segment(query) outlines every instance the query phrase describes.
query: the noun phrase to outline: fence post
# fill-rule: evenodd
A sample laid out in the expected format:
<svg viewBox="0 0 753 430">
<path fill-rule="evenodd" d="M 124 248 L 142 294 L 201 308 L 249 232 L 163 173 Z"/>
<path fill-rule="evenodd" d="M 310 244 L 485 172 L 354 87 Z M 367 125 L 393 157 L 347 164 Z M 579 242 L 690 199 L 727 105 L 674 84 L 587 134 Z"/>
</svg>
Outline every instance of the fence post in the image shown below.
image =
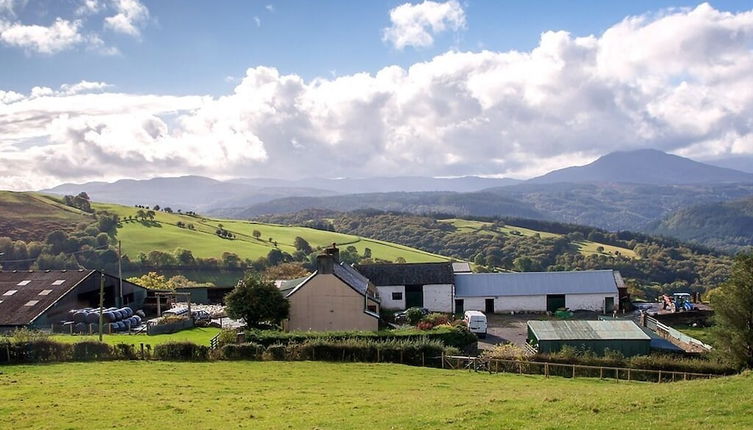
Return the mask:
<svg viewBox="0 0 753 430">
<path fill-rule="evenodd" d="M 10 347 L 10 343 L 8 341 L 6 344 L 6 352 L 8 363 L 12 362 L 11 361 Z"/>
<path fill-rule="evenodd" d="M 600 379 L 603 379 L 603 372 L 604 368 L 602 367 L 600 367 Z"/>
<path fill-rule="evenodd" d="M 444 369 L 445 367 L 445 357 L 444 350 L 441 355 L 441 368 Z"/>
<path fill-rule="evenodd" d="M 545 363 L 545 377 L 548 378 L 549 376 L 549 363 L 547 363 L 549 362 Z"/>
<path fill-rule="evenodd" d="M 576 370 L 576 368 L 574 364 L 570 366 L 572 366 L 572 378 L 575 378 Z"/>
<path fill-rule="evenodd" d="M 381 362 L 380 361 L 380 351 L 378 347 L 377 349 L 377 363 Z M 444 367 L 444 362 L 443 364 L 443 369 Z M 443 354 L 444 356 L 444 353 Z"/>
<path fill-rule="evenodd" d="M 628 381 L 631 381 L 631 370 L 629 367 L 627 371 L 628 375 Z"/>
<path fill-rule="evenodd" d="M 522 371 L 522 363 L 520 360 L 518 363 L 519 370 L 519 374 L 520 374 L 524 373 Z"/>
<path fill-rule="evenodd" d="M 144 343 L 140 343 L 140 345 L 141 359 L 143 360 L 145 359 L 144 352 Z"/>
<path fill-rule="evenodd" d="M 425 366 L 425 353 L 422 352 L 421 357 L 422 355 L 422 366 Z"/>
<path fill-rule="evenodd" d="M 659 370 L 658 377 L 658 383 L 661 383 L 662 379 L 662 372 L 663 371 Z"/>
</svg>

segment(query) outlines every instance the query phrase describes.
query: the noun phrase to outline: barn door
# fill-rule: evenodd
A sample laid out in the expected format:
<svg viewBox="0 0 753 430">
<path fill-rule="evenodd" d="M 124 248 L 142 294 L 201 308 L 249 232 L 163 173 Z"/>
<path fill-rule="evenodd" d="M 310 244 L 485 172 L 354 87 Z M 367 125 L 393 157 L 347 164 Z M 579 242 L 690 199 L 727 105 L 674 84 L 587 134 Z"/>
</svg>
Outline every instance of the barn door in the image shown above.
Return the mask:
<svg viewBox="0 0 753 430">
<path fill-rule="evenodd" d="M 553 312 L 557 311 L 557 309 L 561 308 L 565 308 L 566 301 L 565 299 L 565 295 L 547 295 L 547 312 Z"/>
<path fill-rule="evenodd" d="M 417 307 L 424 307 L 423 294 L 423 285 L 406 285 L 406 308 Z"/>
</svg>

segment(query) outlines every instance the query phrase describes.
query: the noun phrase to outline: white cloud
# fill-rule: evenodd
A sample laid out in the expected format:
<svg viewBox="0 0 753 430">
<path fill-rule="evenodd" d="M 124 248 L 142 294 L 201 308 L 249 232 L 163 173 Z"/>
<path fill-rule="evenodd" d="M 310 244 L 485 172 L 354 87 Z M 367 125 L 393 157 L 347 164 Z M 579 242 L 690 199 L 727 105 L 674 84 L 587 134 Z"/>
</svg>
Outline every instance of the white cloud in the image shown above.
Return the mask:
<svg viewBox="0 0 753 430">
<path fill-rule="evenodd" d="M 47 54 L 53 54 L 83 43 L 87 40 L 80 32 L 82 23 L 78 20 L 70 21 L 61 18 L 57 18 L 53 24 L 49 26 L 31 25 L 26 25 L 4 21 L 0 17 L 0 42 L 10 46 L 23 48 L 29 51 Z"/>
<path fill-rule="evenodd" d="M 265 8 L 268 12 L 273 13 L 275 12 L 275 8 L 273 4 L 267 4 L 265 7 Z"/>
<path fill-rule="evenodd" d="M 84 80 L 76 84 L 63 84 L 60 88 L 62 93 L 66 95 L 71 95 L 84 93 L 88 92 L 92 92 L 101 91 L 106 89 L 112 87 L 112 85 L 104 82 L 93 82 Z"/>
<path fill-rule="evenodd" d="M 257 27 L 261 27 L 261 20 L 258 16 L 254 16 L 253 19 Z"/>
<path fill-rule="evenodd" d="M 105 18 L 105 27 L 113 31 L 136 37 L 139 37 L 141 29 L 149 19 L 149 10 L 138 0 L 115 0 L 115 8 L 118 14 Z"/>
<path fill-rule="evenodd" d="M 464 10 L 456 0 L 452 0 L 442 3 L 426 0 L 418 4 L 405 3 L 390 10 L 390 16 L 391 26 L 383 30 L 383 40 L 390 43 L 397 49 L 401 50 L 408 46 L 419 47 L 431 46 L 434 41 L 434 35 L 448 30 L 457 31 L 465 27 L 466 23 Z"/>
<path fill-rule="evenodd" d="M 34 53 L 50 55 L 79 47 L 105 55 L 114 55 L 119 53 L 118 49 L 105 43 L 98 31 L 91 30 L 93 20 L 102 19 L 102 13 L 112 7 L 117 14 L 103 18 L 104 26 L 113 31 L 136 37 L 140 37 L 140 30 L 149 20 L 149 10 L 137 0 L 111 0 L 107 2 L 100 0 L 80 0 L 77 6 L 68 11 L 71 19 L 58 16 L 48 25 L 28 24 L 21 21 L 18 12 L 23 10 L 27 5 L 25 0 L 0 0 L 0 44 L 23 49 L 29 54 Z"/>
<path fill-rule="evenodd" d="M 706 160 L 737 154 L 753 154 L 753 17 L 753 11 L 731 14 L 702 5 L 694 9 L 668 12 L 657 16 L 629 18 L 606 30 L 601 36 L 576 37 L 565 32 L 544 32 L 537 47 L 529 52 L 449 52 L 407 68 L 391 66 L 378 71 L 310 80 L 268 67 L 249 68 L 232 93 L 217 98 L 131 95 L 110 92 L 66 95 L 66 91 L 78 86 L 91 90 L 113 91 L 102 83 L 79 83 L 58 89 L 36 88 L 28 95 L 0 91 L 0 188 L 39 188 L 61 182 L 189 174 L 216 176 L 315 176 L 432 175 L 449 176 L 473 174 L 528 177 L 571 164 L 587 162 L 609 151 L 651 147 Z M 666 30 L 674 37 L 658 37 Z"/>
</svg>

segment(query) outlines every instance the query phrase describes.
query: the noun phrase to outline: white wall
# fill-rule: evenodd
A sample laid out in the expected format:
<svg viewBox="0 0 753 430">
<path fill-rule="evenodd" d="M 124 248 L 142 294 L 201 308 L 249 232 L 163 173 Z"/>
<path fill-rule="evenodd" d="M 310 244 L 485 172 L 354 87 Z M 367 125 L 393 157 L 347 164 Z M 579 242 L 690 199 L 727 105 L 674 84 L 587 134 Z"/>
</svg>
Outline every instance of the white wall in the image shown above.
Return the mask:
<svg viewBox="0 0 753 430">
<path fill-rule="evenodd" d="M 381 302 L 381 308 L 389 310 L 405 310 L 405 287 L 401 285 L 399 286 L 378 286 L 377 289 L 378 290 Z M 392 292 L 398 292 L 402 293 L 402 300 L 392 300 Z"/>
<path fill-rule="evenodd" d="M 453 284 L 430 284 L 423 286 L 423 299 L 424 307 L 431 311 L 449 313 L 453 311 Z"/>
<path fill-rule="evenodd" d="M 600 312 L 603 312 L 606 297 L 613 297 L 615 306 L 618 306 L 619 302 L 619 298 L 617 293 L 604 293 L 600 294 L 572 294 L 566 295 L 566 307 L 572 311 L 579 310 L 588 310 Z"/>
<path fill-rule="evenodd" d="M 485 311 L 485 299 L 490 298 L 495 299 L 494 306 L 496 313 L 501 313 L 513 311 L 520 312 L 542 312 L 546 311 L 546 295 L 533 295 L 531 296 L 510 296 L 468 297 L 457 297 L 464 300 L 464 310 L 474 310 Z M 572 311 L 581 310 L 587 310 L 603 312 L 604 307 L 605 297 L 613 297 L 615 306 L 619 303 L 618 294 L 569 294 L 565 295 L 566 307 Z"/>
</svg>

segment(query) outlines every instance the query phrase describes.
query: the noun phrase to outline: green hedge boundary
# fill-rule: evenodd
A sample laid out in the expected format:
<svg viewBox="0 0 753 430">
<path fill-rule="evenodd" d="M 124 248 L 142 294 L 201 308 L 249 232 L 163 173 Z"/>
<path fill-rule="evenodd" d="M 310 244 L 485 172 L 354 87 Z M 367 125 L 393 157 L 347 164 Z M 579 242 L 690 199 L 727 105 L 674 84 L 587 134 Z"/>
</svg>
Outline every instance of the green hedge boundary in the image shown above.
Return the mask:
<svg viewBox="0 0 753 430">
<path fill-rule="evenodd" d="M 275 344 L 286 345 L 292 343 L 303 343 L 310 340 L 319 339 L 326 339 L 332 341 L 362 340 L 391 341 L 436 341 L 447 347 L 453 347 L 462 350 L 478 341 L 477 336 L 463 327 L 440 327 L 425 331 L 416 329 L 372 332 L 360 331 L 318 332 L 284 332 L 268 330 L 250 330 L 246 332 L 246 341 L 259 344 L 266 347 Z"/>
</svg>

